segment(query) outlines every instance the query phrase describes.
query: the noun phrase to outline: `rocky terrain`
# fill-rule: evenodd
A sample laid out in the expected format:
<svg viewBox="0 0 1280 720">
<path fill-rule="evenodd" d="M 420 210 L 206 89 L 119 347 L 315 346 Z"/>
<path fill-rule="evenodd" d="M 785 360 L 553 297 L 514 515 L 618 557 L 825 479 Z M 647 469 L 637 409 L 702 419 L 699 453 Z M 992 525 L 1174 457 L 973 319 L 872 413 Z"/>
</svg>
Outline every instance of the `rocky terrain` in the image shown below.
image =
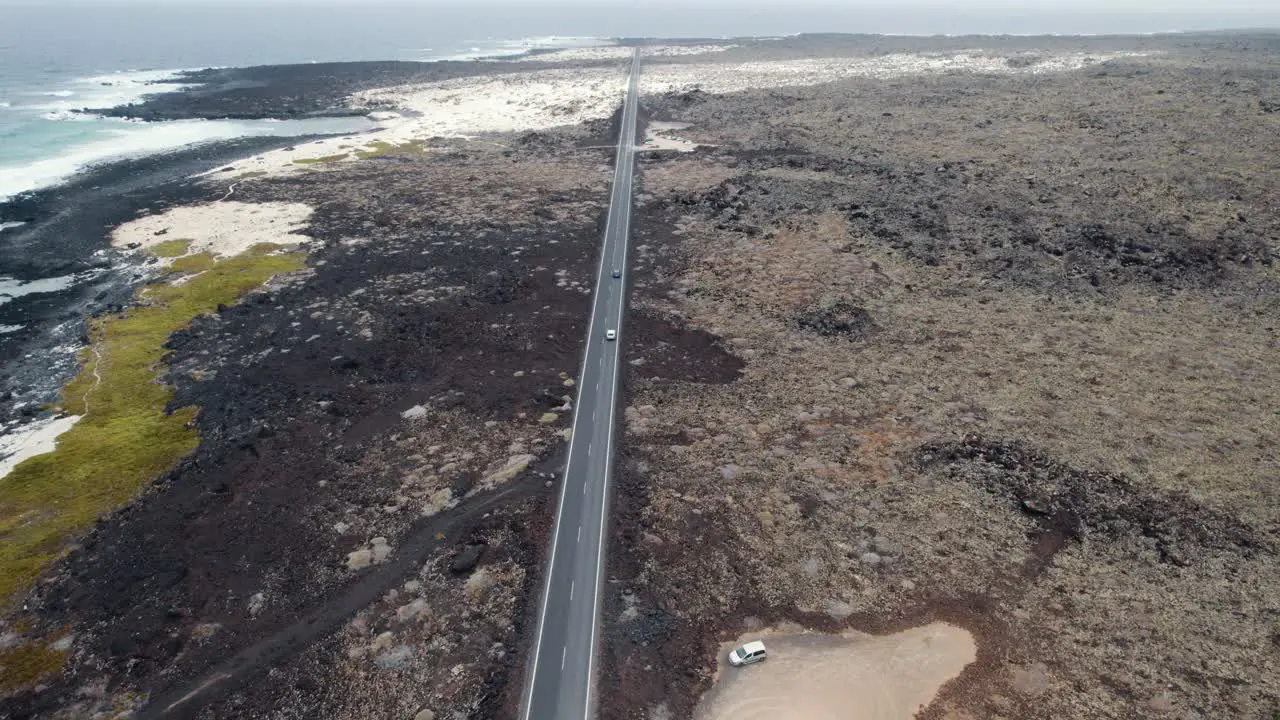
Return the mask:
<svg viewBox="0 0 1280 720">
<path fill-rule="evenodd" d="M 279 180 L 239 181 L 238 203 L 300 202 L 312 207 L 308 269 L 277 280 L 169 337 L 167 381 L 176 386 L 172 407 L 198 406 L 199 448 L 137 502 L 99 525 L 26 601 L 26 608 L 7 623 L 6 647 L 44 637 L 66 658 L 63 673 L 11 691 L 0 707 L 1 717 L 108 717 L 143 705 L 140 717 L 261 717 L 268 707 L 275 717 L 414 717 L 427 710 L 491 717 L 518 700 L 520 641 L 551 514 L 546 501 L 561 452 L 585 326 L 589 282 L 609 176 L 608 122 L 510 142 L 508 150 L 467 142 L 432 153 L 395 153 Z M 205 191 L 215 202 L 227 188 L 210 184 Z"/>
<path fill-rule="evenodd" d="M 647 65 L 642 103 L 646 117 L 679 136 L 640 156 L 625 353 L 628 361 L 604 620 L 601 718 L 696 718 L 722 643 L 763 627 L 886 634 L 944 620 L 973 634 L 978 656 L 922 715 L 929 718 L 1271 718 L 1280 712 L 1280 583 L 1276 407 L 1280 173 L 1269 149 L 1280 146 L 1280 42 L 1272 35 L 1211 35 L 1127 39 L 806 37 L 744 42 L 710 55 L 669 54 Z M 168 337 L 153 370 L 173 391 L 167 410 L 199 435 L 195 451 L 77 541 L 0 623 L 0 718 L 515 718 L 605 211 L 615 124 L 593 121 L 530 133 L 373 145 L 265 177 L 219 150 L 220 171 L 165 198 L 124 193 L 118 207 L 82 219 L 101 228 L 187 202 L 212 212 L 306 206 L 296 270 L 202 314 Z M 389 63 L 206 72 L 207 91 L 166 96 L 126 115 L 252 117 L 343 112 L 350 92 L 451 78 Z M 218 268 L 181 255 L 199 242 L 164 234 L 138 264 L 173 291 Z M 129 309 L 114 304 L 95 328 L 143 314 L 146 292 Z M 30 218 L 71 213 L 51 195 Z M 81 373 L 80 404 L 101 381 Z M 89 350 L 84 367 L 112 369 Z"/>
<path fill-rule="evenodd" d="M 405 84 L 439 81 L 521 69 L 515 62 L 491 61 L 408 62 L 382 61 L 259 66 L 243 68 L 214 68 L 181 72 L 173 80 L 155 83 L 156 94 L 139 103 L 92 110 L 104 115 L 153 121 L 198 118 L 212 119 L 231 118 L 239 119 L 320 117 L 364 114 L 368 110 L 352 109 L 346 102 L 349 96 L 359 91 Z"/>
<path fill-rule="evenodd" d="M 1274 38 L 1145 42 L 1146 56 L 1123 57 L 1064 73 L 927 75 L 713 94 L 696 87 L 649 94 L 644 106 L 704 147 L 692 155 L 651 155 L 642 165 L 631 323 L 658 323 L 704 338 L 700 352 L 678 346 L 663 334 L 630 330 L 626 431 L 614 541 L 605 718 L 689 717 L 712 677 L 718 643 L 784 621 L 817 630 L 888 631 L 944 619 L 976 633 L 979 657 L 924 714 L 936 718 L 1270 718 L 1280 711 L 1280 633 L 1276 429 L 1280 172 L 1264 149 L 1280 143 L 1280 120 L 1268 109 L 1280 60 Z M 653 360 L 674 356 L 704 372 L 674 378 Z M 715 83 L 714 64 L 744 50 L 688 60 Z M 1006 51 L 1009 63 L 1036 62 L 1025 40 Z"/>
</svg>

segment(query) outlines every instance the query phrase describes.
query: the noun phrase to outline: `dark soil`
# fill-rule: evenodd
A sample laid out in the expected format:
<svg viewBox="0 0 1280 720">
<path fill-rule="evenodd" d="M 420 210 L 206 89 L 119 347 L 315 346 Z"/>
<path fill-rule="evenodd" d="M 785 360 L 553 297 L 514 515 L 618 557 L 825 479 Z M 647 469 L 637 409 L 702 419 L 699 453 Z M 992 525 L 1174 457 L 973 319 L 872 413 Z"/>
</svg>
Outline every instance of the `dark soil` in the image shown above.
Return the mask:
<svg viewBox="0 0 1280 720">
<path fill-rule="evenodd" d="M 266 673 L 316 681 L 346 657 L 332 638 L 333 630 L 446 548 L 472 553 L 488 532 L 515 534 L 523 540 L 467 558 L 442 557 L 458 566 L 453 583 L 494 562 L 534 568 L 545 538 L 528 497 L 548 492 L 541 478 L 556 467 L 555 457 L 497 492 L 478 495 L 441 515 L 414 522 L 411 509 L 388 517 L 383 508 L 397 504 L 401 476 L 432 440 L 406 446 L 403 410 L 418 403 L 449 419 L 445 453 L 481 450 L 478 438 L 528 427 L 545 408 L 544 396 L 565 394 L 560 372 L 575 373 L 586 320 L 587 294 L 556 286 L 557 268 L 585 281 L 591 274 L 605 194 L 596 187 L 561 190 L 549 198 L 536 179 L 520 179 L 525 162 L 546 171 L 545 155 L 462 151 L 450 157 L 405 157 L 403 162 L 368 162 L 320 175 L 239 186 L 240 199 L 306 201 L 318 207 L 308 233 L 321 244 L 304 276 L 275 284 L 171 337 L 169 360 L 177 405 L 199 405 L 200 448 L 137 503 L 103 522 L 27 602 L 41 626 L 76 628 L 76 655 L 66 675 L 38 692 L 3 700 L 0 717 L 44 717 L 76 700 L 78 688 L 101 677 L 107 695 L 130 691 L 153 695 L 145 716 L 185 717 L 205 706 L 218 717 L 259 717 L 270 708 L 290 708 L 306 717 L 333 716 L 339 697 L 295 693 L 291 685 L 254 683 L 239 693 L 240 681 Z M 360 538 L 333 532 L 334 523 L 376 515 L 397 550 L 391 563 L 361 574 L 339 571 L 347 552 Z M 516 654 L 480 663 L 490 689 L 479 706 L 502 704 L 508 676 L 521 677 Z M 567 220 L 531 220 L 528 204 L 572 209 Z M 467 212 L 449 221 L 453 201 L 492 206 L 477 224 Z M 461 461 L 453 486 L 462 493 L 480 476 Z M 272 601 L 256 617 L 245 612 L 246 602 L 266 588 Z M 560 168 L 596 182 L 597 169 L 577 163 Z M 199 687 L 203 690 L 166 715 L 162 706 Z M 508 648 L 521 643 L 518 625 L 500 638 Z M 561 153 L 572 138 L 539 152 Z"/>
<path fill-rule="evenodd" d="M 1203 506 L 1184 496 L 1154 493 L 1129 478 L 1071 468 L 1011 441 L 991 441 L 975 435 L 955 444 L 927 444 L 920 447 L 915 461 L 922 465 L 943 468 L 951 481 L 972 483 L 996 495 L 1034 519 L 1045 534 L 1056 534 L 1069 541 L 1089 537 L 1101 542 L 1129 535 L 1152 539 L 1163 563 L 1186 566 L 1204 552 L 1226 552 L 1248 559 L 1275 552 L 1275 538 L 1221 512 Z M 1061 549 L 1061 544 L 1048 543 L 1041 548 Z"/>
<path fill-rule="evenodd" d="M 636 339 L 628 346 L 629 362 L 645 378 L 697 383 L 724 383 L 735 380 L 743 365 L 741 360 L 726 352 L 718 339 L 703 329 L 690 329 L 673 319 L 660 317 L 647 310 L 633 310 L 628 319 L 628 334 Z"/>
<path fill-rule="evenodd" d="M 1032 351 L 1000 364 L 961 342 L 970 326 L 1001 321 L 990 298 L 1033 291 L 1080 310 L 1083 326 L 1124 293 L 1153 294 L 1170 302 L 1269 296 L 1277 230 L 1270 165 L 1240 158 L 1201 131 L 1160 126 L 1167 89 L 1203 127 L 1256 128 L 1219 104 L 1271 118 L 1258 89 L 1272 78 L 1257 59 L 1280 47 L 1272 37 L 1043 41 L 1043 50 L 1122 47 L 1186 49 L 1189 66 L 1116 62 L 1057 86 L 1052 80 L 960 76 L 713 95 L 696 90 L 649 99 L 649 116 L 689 121 L 718 147 L 688 156 L 642 158 L 645 172 L 676 164 L 720 178 L 672 193 L 646 182 L 636 216 L 625 391 L 628 408 L 616 477 L 599 696 L 602 718 L 689 718 L 711 679 L 718 642 L 784 620 L 818 631 L 887 632 L 937 619 L 957 623 L 979 638 L 978 662 L 945 689 L 926 717 L 1125 717 L 1149 715 L 1153 694 L 1172 689 L 1188 717 L 1271 717 L 1280 705 L 1265 664 L 1274 653 L 1275 525 L 1247 521 L 1210 486 L 1197 498 L 1057 449 L 1056 435 L 965 428 L 1031 404 L 1001 408 L 978 390 L 943 391 L 941 373 L 1020 382 Z M 571 132 L 524 134 L 499 153 L 458 142 L 453 152 L 379 157 L 289 179 L 243 182 L 236 199 L 313 204 L 311 267 L 175 334 L 167 345 L 176 405 L 198 404 L 201 447 L 137 502 L 101 523 L 31 595 L 25 619 L 35 634 L 74 633 L 66 672 L 0 704 L 0 718 L 78 718 L 147 696 L 141 717 L 406 719 L 424 707 L 476 718 L 515 717 L 551 512 L 560 425 L 535 421 L 563 400 L 579 360 L 602 217 L 610 122 Z M 358 63 L 201 72 L 202 87 L 111 112 L 140 117 L 303 117 L 340 112 L 341 99 L 357 89 L 494 71 L 502 64 Z M 708 259 L 744 240 L 752 252 L 808 251 L 805 235 L 835 217 L 847 231 L 837 244 L 818 237 L 815 272 L 839 264 L 838 292 L 798 306 L 773 306 L 769 290 L 790 280 L 740 276 Z M 724 58 L 800 56 L 851 45 L 865 53 L 970 47 L 971 39 L 877 39 L 813 36 L 731 50 Z M 540 460 L 520 477 L 424 518 L 414 481 L 464 496 L 509 456 L 528 449 Z M 927 282 L 941 283 L 961 319 L 937 328 L 933 316 L 903 329 Z M 130 181 L 116 176 L 104 195 L 155 204 L 211 198 L 212 189 L 180 187 L 169 195 L 129 195 Z M 102 227 L 136 215 L 136 204 L 86 214 L 80 259 L 100 245 Z M 75 217 L 52 195 L 0 208 L 0 219 Z M 1048 666 L 1056 692 L 1036 695 L 1009 688 L 1011 667 Z M 351 570 L 347 557 L 379 537 L 395 548 L 387 563 Z M 992 137 L 1023 143 L 1012 161 L 974 143 Z M 1061 387 L 1102 385 L 1098 372 L 1055 376 Z M 403 666 L 376 644 L 387 632 L 411 659 Z M 1140 374 L 1124 342 L 1103 359 Z M 418 626 L 399 618 L 414 598 L 431 607 Z M 726 312 L 749 295 L 762 314 Z M 401 413 L 420 404 L 429 419 L 412 423 Z M 61 267 L 56 251 L 30 268 Z M 991 39 L 1022 52 L 1028 39 Z"/>
<path fill-rule="evenodd" d="M 842 300 L 827 305 L 810 308 L 799 315 L 796 321 L 799 327 L 823 337 L 842 337 L 852 340 L 862 339 L 873 330 L 874 326 L 869 313 L 866 309 Z"/>
</svg>

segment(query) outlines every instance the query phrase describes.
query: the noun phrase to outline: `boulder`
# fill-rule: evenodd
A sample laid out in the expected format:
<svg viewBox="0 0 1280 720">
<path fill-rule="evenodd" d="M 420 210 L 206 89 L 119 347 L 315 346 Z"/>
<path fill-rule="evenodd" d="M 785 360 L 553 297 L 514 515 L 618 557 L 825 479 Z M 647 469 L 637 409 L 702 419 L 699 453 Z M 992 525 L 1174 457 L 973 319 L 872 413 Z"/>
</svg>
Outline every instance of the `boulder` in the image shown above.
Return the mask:
<svg viewBox="0 0 1280 720">
<path fill-rule="evenodd" d="M 377 652 L 391 647 L 394 637 L 390 631 L 379 634 L 374 640 L 371 647 L 372 651 Z"/>
<path fill-rule="evenodd" d="M 488 595 L 490 591 L 497 583 L 497 578 L 485 568 L 480 568 L 471 574 L 465 583 L 464 591 L 469 600 L 473 602 L 482 602 Z"/>
<path fill-rule="evenodd" d="M 359 549 L 348 554 L 347 565 L 348 569 L 357 570 L 367 567 L 372 563 L 372 551 L 368 549 Z"/>
<path fill-rule="evenodd" d="M 416 599 L 409 603 L 398 608 L 396 612 L 397 621 L 406 622 L 420 616 L 425 613 L 427 606 L 425 600 L 421 599 Z"/>
<path fill-rule="evenodd" d="M 866 309 L 845 301 L 838 301 L 828 305 L 812 307 L 797 315 L 796 322 L 799 327 L 825 337 L 843 337 L 856 340 L 866 338 L 875 327 Z"/>
<path fill-rule="evenodd" d="M 483 484 L 489 486 L 508 482 L 528 469 L 529 465 L 536 459 L 535 455 L 525 453 L 511 456 L 501 468 L 485 477 Z"/>
<path fill-rule="evenodd" d="M 417 420 L 425 418 L 428 412 L 425 406 L 420 405 L 416 405 L 400 413 L 403 419 L 410 420 Z"/>
<path fill-rule="evenodd" d="M 375 564 L 380 564 L 386 561 L 392 552 L 392 548 L 388 544 L 385 538 L 375 538 L 372 542 L 371 561 Z"/>
<path fill-rule="evenodd" d="M 850 616 L 854 610 L 852 606 L 847 602 L 835 598 L 827 600 L 824 604 L 823 610 L 830 618 L 837 620 L 843 620 Z"/>
</svg>

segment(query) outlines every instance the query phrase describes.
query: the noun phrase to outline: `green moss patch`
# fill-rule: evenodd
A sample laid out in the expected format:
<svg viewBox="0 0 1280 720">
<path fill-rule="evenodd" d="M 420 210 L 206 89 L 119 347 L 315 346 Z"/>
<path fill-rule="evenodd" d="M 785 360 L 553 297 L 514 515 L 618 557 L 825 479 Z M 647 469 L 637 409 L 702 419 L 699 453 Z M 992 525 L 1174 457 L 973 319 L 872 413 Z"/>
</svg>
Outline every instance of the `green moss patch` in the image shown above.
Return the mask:
<svg viewBox="0 0 1280 720">
<path fill-rule="evenodd" d="M 198 253 L 200 254 L 189 255 L 175 259 L 169 266 L 170 271 L 175 274 L 193 274 L 205 272 L 218 264 L 216 259 L 211 253 Z M 150 286 L 154 288 L 162 286 Z"/>
<path fill-rule="evenodd" d="M 263 244 L 232 258 L 217 260 L 205 253 L 176 259 L 172 269 L 176 272 L 197 274 L 181 285 L 153 284 L 138 290 L 134 305 L 122 313 L 94 318 L 87 323 L 90 346 L 81 352 L 82 371 L 62 389 L 63 410 L 83 417 L 57 440 L 55 451 L 26 459 L 0 481 L 0 606 L 35 580 L 39 573 L 62 553 L 69 540 L 92 525 L 100 515 L 132 499 L 148 481 L 167 470 L 197 446 L 198 436 L 191 424 L 197 410 L 192 406 L 165 413 L 173 391 L 156 380 L 164 371 L 162 345 L 173 331 L 186 326 L 195 316 L 215 311 L 219 304 L 231 304 L 276 274 L 299 270 L 304 266 L 302 253 L 277 254 L 277 246 Z"/>
<path fill-rule="evenodd" d="M 297 159 L 293 161 L 295 164 L 308 165 L 313 164 L 337 162 L 348 157 L 349 153 L 338 154 L 325 156 L 314 158 L 307 158 Z"/>
<path fill-rule="evenodd" d="M 42 679 L 61 670 L 66 654 L 65 652 L 52 650 L 40 644 L 24 644 L 0 651 L 0 693 L 8 694 L 14 691 L 34 685 Z"/>
<path fill-rule="evenodd" d="M 425 140 L 416 139 L 398 144 L 394 144 L 383 141 L 374 141 L 368 144 L 368 150 L 358 151 L 356 154 L 359 159 L 363 159 L 396 153 L 410 153 L 415 152 L 420 153 L 426 150 Z"/>
<path fill-rule="evenodd" d="M 187 238 L 182 238 L 161 242 L 146 249 L 146 252 L 158 258 L 165 258 L 178 257 L 186 254 L 193 239 Z"/>
</svg>

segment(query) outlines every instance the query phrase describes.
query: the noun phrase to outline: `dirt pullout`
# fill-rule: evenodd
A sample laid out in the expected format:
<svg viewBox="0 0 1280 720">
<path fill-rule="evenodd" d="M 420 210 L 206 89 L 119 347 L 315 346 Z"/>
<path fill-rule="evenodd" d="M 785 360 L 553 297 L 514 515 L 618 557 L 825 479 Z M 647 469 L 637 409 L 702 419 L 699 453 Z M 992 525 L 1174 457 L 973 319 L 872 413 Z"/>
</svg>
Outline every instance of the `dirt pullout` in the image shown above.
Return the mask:
<svg viewBox="0 0 1280 720">
<path fill-rule="evenodd" d="M 929 705 L 943 685 L 954 678 L 977 657 L 973 637 L 967 631 L 944 623 L 936 623 L 883 636 L 849 633 L 837 636 L 772 630 L 741 636 L 737 641 L 721 644 L 720 672 L 712 689 L 701 700 L 694 717 L 703 720 L 775 718 L 782 720 L 811 720 L 841 717 L 850 720 L 912 720 L 920 710 Z M 741 643 L 758 639 L 766 641 L 768 664 L 734 668 L 727 665 L 727 653 Z"/>
<path fill-rule="evenodd" d="M 28 599 L 28 611 L 5 627 L 36 637 L 70 632 L 66 671 L 0 701 L 2 717 L 80 718 L 142 706 L 153 717 L 411 717 L 421 710 L 489 717 L 516 702 L 527 597 L 550 517 L 544 500 L 568 422 L 569 377 L 576 374 L 609 171 L 607 150 L 579 150 L 584 130 L 507 139 L 510 150 L 460 144 L 447 153 L 398 153 L 285 180 L 240 180 L 236 203 L 303 203 L 316 209 L 303 229 L 313 250 L 307 271 L 288 276 L 171 336 L 168 359 L 176 406 L 200 406 L 198 450 L 137 503 L 104 520 Z M 201 690 L 167 714 L 158 712 L 193 690 Z"/>
<path fill-rule="evenodd" d="M 1278 324 L 1274 174 L 1249 148 L 1274 145 L 1280 128 L 1259 105 L 1280 44 L 1222 37 L 1188 52 L 1169 45 L 1156 54 L 1041 75 L 940 75 L 715 94 L 690 90 L 644 99 L 652 115 L 690 124 L 682 134 L 705 147 L 692 153 L 648 153 L 635 221 L 637 265 L 633 315 L 707 337 L 687 367 L 735 367 L 733 373 L 674 376 L 646 370 L 670 335 L 632 331 L 628 336 L 627 402 L 611 560 L 603 713 L 689 718 L 715 675 L 721 643 L 787 620 L 814 632 L 892 632 L 942 619 L 975 635 L 978 658 L 945 687 L 921 717 L 1269 717 L 1280 710 L 1280 684 L 1266 670 L 1273 651 L 1278 535 L 1274 462 Z"/>
</svg>

